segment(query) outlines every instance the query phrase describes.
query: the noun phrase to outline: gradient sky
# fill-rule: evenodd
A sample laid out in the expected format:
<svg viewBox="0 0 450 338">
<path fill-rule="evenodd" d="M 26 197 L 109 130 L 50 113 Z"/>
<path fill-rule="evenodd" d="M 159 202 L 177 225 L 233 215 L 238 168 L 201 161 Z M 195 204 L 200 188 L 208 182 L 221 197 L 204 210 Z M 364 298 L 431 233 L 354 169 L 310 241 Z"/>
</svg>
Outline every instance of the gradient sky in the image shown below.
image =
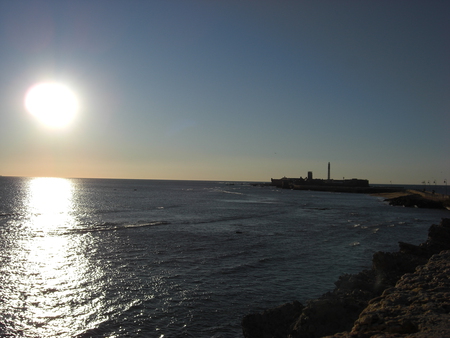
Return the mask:
<svg viewBox="0 0 450 338">
<path fill-rule="evenodd" d="M 353 178 L 369 179 L 371 183 L 420 184 L 425 180 L 442 184 L 450 175 L 450 1 L 320 1 L 147 0 L 117 1 L 0 1 L 0 175 L 34 176 L 267 181 L 271 178 L 304 176 L 311 170 L 317 178 L 327 178 L 327 163 L 331 161 L 331 176 L 336 179 Z M 81 106 L 75 121 L 65 129 L 55 130 L 44 127 L 24 109 L 25 92 L 35 83 L 57 81 L 70 87 L 78 97 Z"/>
</svg>

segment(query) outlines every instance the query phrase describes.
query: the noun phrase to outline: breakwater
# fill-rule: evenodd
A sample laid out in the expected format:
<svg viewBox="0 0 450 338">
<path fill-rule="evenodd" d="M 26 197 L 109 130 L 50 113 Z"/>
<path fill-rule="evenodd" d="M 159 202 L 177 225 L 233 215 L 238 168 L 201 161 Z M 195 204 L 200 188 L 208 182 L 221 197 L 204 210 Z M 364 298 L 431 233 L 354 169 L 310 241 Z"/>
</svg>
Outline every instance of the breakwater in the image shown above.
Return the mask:
<svg viewBox="0 0 450 338">
<path fill-rule="evenodd" d="M 415 190 L 407 190 L 404 194 L 394 197 L 385 199 L 391 205 L 395 206 L 414 207 L 418 208 L 441 209 L 450 209 L 450 200 L 448 195 L 444 195 L 432 193 L 423 192 Z"/>
<path fill-rule="evenodd" d="M 450 249 L 450 219 L 443 219 L 439 225 L 432 225 L 429 230 L 427 240 L 418 246 L 400 242 L 398 252 L 378 252 L 373 255 L 372 268 L 353 275 L 342 275 L 335 284 L 336 288 L 317 299 L 309 301 L 304 305 L 298 302 L 289 303 L 260 313 L 246 315 L 242 321 L 243 334 L 245 338 L 267 337 L 312 338 L 328 336 L 333 337 L 374 337 L 381 334 L 387 337 L 442 337 L 442 327 L 450 318 L 450 307 L 447 303 L 450 290 L 447 274 L 435 273 L 440 269 L 450 272 L 449 253 L 442 252 Z M 444 292 L 446 296 L 440 299 L 436 292 Z M 408 296 L 408 292 L 417 296 L 416 298 Z M 424 271 L 428 274 L 423 277 Z"/>
<path fill-rule="evenodd" d="M 389 193 L 401 192 L 405 189 L 401 187 L 390 188 L 392 187 L 374 187 L 370 186 L 366 187 L 356 186 L 322 185 L 294 185 L 289 189 L 298 190 L 307 190 L 316 191 L 333 192 L 356 193 L 370 194 Z"/>
</svg>

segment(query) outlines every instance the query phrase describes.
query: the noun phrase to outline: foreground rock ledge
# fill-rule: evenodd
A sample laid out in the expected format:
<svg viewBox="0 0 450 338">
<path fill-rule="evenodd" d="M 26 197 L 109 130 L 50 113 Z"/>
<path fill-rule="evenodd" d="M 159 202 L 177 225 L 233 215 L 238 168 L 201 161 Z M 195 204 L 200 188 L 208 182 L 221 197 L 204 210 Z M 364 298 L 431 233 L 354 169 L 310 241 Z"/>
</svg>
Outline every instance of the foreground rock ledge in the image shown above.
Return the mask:
<svg viewBox="0 0 450 338">
<path fill-rule="evenodd" d="M 394 288 L 386 289 L 381 296 L 370 301 L 368 306 L 363 310 L 351 331 L 333 335 L 328 337 L 338 338 L 395 337 L 450 337 L 450 251 L 444 251 L 439 254 L 434 255 L 427 264 L 417 268 L 415 273 L 403 275 Z"/>
<path fill-rule="evenodd" d="M 335 290 L 325 294 L 316 300 L 310 301 L 304 306 L 297 302 L 285 304 L 259 314 L 251 314 L 244 317 L 242 323 L 244 338 L 302 338 L 331 337 L 340 338 L 441 337 L 450 337 L 450 250 L 450 235 L 450 219 L 443 219 L 441 223 L 430 227 L 427 241 L 418 246 L 400 242 L 400 251 L 393 253 L 378 252 L 374 254 L 372 269 L 363 271 L 359 274 L 341 276 L 337 282 Z"/>
</svg>

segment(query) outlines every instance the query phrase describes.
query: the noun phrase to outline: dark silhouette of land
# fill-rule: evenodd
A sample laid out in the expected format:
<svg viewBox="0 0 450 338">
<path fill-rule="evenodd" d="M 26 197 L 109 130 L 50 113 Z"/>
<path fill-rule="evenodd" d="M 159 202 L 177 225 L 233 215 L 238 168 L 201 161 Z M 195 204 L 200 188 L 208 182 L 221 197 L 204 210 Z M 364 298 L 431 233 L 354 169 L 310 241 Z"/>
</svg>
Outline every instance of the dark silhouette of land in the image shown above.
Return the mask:
<svg viewBox="0 0 450 338">
<path fill-rule="evenodd" d="M 425 208 L 442 209 L 446 209 L 450 210 L 450 200 L 449 196 L 432 192 L 415 190 L 403 190 L 405 191 L 391 192 L 377 193 L 372 195 L 383 197 L 388 201 L 390 205 L 399 206 L 410 207 Z"/>
</svg>

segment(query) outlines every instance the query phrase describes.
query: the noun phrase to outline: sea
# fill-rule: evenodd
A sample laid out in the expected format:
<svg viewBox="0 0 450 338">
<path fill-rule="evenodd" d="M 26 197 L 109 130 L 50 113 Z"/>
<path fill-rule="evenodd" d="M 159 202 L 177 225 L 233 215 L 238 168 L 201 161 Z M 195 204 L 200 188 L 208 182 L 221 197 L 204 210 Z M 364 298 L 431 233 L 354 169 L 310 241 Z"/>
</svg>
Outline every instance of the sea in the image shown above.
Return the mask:
<svg viewBox="0 0 450 338">
<path fill-rule="evenodd" d="M 450 214 L 448 210 L 432 210 L 389 206 L 383 198 L 360 194 L 289 190 L 243 182 L 38 178 L 0 177 L 0 337 L 242 337 L 241 320 L 245 315 L 297 300 L 304 303 L 334 289 L 334 283 L 341 274 L 358 272 L 371 266 L 371 258 L 376 251 L 398 251 L 398 241 L 418 244 L 426 240 L 428 228 Z"/>
</svg>

